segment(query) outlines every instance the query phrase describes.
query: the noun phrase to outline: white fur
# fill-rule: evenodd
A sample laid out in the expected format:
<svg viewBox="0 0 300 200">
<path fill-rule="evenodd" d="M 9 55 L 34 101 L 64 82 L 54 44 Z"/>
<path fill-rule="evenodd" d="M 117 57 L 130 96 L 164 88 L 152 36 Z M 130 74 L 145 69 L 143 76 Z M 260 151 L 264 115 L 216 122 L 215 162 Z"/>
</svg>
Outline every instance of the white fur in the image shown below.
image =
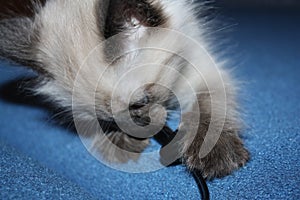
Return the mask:
<svg viewBox="0 0 300 200">
<path fill-rule="evenodd" d="M 76 91 L 80 91 L 80 93 L 75 93 L 75 97 L 78 101 L 78 112 L 91 112 L 93 103 L 96 97 L 97 109 L 104 111 L 108 114 L 110 114 L 105 105 L 107 103 L 104 97 L 111 97 L 116 83 L 119 81 L 120 77 L 137 66 L 142 66 L 146 63 L 151 63 L 152 67 L 146 66 L 141 70 L 132 73 L 125 78 L 123 83 L 116 90 L 116 98 L 120 100 L 120 105 L 126 105 L 126 101 L 135 89 L 139 87 L 146 82 L 157 82 L 160 75 L 164 74 L 164 79 L 158 80 L 164 84 L 174 88 L 184 99 L 183 111 L 189 111 L 193 103 L 191 100 L 193 94 L 186 93 L 187 90 L 184 85 L 185 80 L 180 79 L 174 84 L 173 73 L 164 69 L 160 66 L 171 53 L 159 51 L 149 51 L 135 52 L 106 71 L 99 84 L 101 88 L 96 88 L 94 84 L 98 83 L 99 77 L 107 66 L 100 48 L 95 49 L 103 39 L 99 37 L 99 31 L 96 25 L 97 24 L 94 10 L 97 0 L 87 0 L 83 1 L 79 0 L 49 0 L 45 7 L 41 9 L 36 19 L 36 23 L 41 27 L 40 31 L 41 43 L 38 44 L 38 60 L 45 64 L 47 71 L 55 75 L 55 79 L 40 87 L 38 91 L 51 97 L 65 107 L 71 107 L 74 83 L 76 75 L 80 76 L 76 85 Z M 216 74 L 215 66 L 211 66 L 211 62 L 207 62 L 207 56 L 199 53 L 189 44 L 184 41 L 174 40 L 174 37 L 165 32 L 146 37 L 144 27 L 142 26 L 135 29 L 133 33 L 129 38 L 129 42 L 128 51 L 135 49 L 147 47 L 153 47 L 161 49 L 170 49 L 176 52 L 181 52 L 181 55 L 187 58 L 192 64 L 196 64 L 196 69 L 202 73 L 202 77 L 190 66 L 186 66 L 183 72 L 183 76 L 187 77 L 195 92 L 207 91 L 206 83 L 215 87 L 212 95 L 218 95 L 223 88 L 218 79 L 219 74 Z M 191 38 L 201 46 L 208 49 L 209 45 L 204 37 L 205 29 L 196 17 L 194 6 L 187 1 L 181 0 L 158 0 L 154 3 L 160 3 L 163 7 L 165 13 L 169 20 L 167 28 L 177 31 Z M 234 88 L 230 78 L 227 73 L 218 66 L 219 72 L 229 92 L 234 92 Z M 82 65 L 85 60 L 85 64 L 78 74 L 78 71 Z M 86 60 L 86 57 L 94 50 L 93 54 Z M 179 66 L 170 66 L 177 70 Z M 132 19 L 135 24 L 137 19 Z M 226 97 L 231 99 L 231 94 Z M 229 99 L 229 103 L 235 101 Z"/>
</svg>

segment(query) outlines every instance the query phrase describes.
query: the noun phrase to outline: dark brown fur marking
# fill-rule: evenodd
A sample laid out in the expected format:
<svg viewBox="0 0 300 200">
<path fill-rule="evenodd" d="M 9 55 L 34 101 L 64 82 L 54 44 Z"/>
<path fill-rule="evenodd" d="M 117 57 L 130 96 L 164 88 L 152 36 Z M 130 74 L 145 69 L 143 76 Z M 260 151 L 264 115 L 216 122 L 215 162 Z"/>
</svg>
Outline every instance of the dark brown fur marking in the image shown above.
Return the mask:
<svg viewBox="0 0 300 200">
<path fill-rule="evenodd" d="M 144 0 L 111 0 L 109 4 L 108 9 L 104 31 L 104 35 L 106 39 L 123 31 L 126 30 L 125 24 L 128 22 L 131 22 L 132 17 L 136 18 L 140 23 L 142 25 L 148 27 L 156 27 L 162 25 L 166 22 L 166 18 L 163 13 L 162 8 L 158 6 L 154 6 L 150 1 Z"/>
</svg>

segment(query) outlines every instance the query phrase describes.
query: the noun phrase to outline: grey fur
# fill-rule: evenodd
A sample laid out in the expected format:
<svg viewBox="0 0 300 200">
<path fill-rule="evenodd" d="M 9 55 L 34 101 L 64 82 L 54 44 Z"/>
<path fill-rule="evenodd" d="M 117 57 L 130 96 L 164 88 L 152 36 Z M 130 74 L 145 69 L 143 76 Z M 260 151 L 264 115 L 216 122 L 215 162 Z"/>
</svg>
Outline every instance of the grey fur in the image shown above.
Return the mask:
<svg viewBox="0 0 300 200">
<path fill-rule="evenodd" d="M 185 147 L 183 154 L 184 161 L 191 170 L 196 169 L 200 170 L 205 178 L 211 179 L 215 177 L 222 177 L 231 174 L 235 170 L 245 165 L 245 164 L 249 159 L 249 152 L 245 149 L 242 140 L 238 137 L 242 129 L 241 124 L 242 124 L 239 118 L 227 118 L 223 127 L 222 132 L 218 141 L 210 153 L 206 157 L 202 158 L 199 157 L 200 151 L 202 145 L 207 132 L 208 128 L 210 124 L 211 116 L 209 111 L 208 111 L 211 105 L 208 103 L 210 99 L 209 95 L 200 95 L 199 98 L 199 102 L 200 110 L 205 110 L 201 113 L 200 120 L 200 124 L 198 127 L 198 132 L 196 136 L 193 140 L 190 139 L 188 133 L 184 138 L 183 142 Z M 190 116 L 186 115 L 184 117 L 189 119 L 190 124 L 185 126 L 193 126 L 193 119 L 190 119 Z"/>
<path fill-rule="evenodd" d="M 13 60 L 19 64 L 24 65 L 30 65 L 33 61 L 32 57 L 31 52 L 33 45 L 32 37 L 33 33 L 33 21 L 28 18 L 14 18 L 10 19 L 7 19 L 0 21 L 0 54 L 1 58 L 7 58 Z"/>
</svg>

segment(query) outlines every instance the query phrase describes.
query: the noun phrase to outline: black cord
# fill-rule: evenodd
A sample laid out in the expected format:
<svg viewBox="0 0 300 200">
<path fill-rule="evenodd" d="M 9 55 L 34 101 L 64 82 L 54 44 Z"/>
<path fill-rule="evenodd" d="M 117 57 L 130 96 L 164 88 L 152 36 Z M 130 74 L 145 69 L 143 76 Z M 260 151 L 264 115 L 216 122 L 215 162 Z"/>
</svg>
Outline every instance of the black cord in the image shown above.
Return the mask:
<svg viewBox="0 0 300 200">
<path fill-rule="evenodd" d="M 197 184 L 197 185 L 202 197 L 202 200 L 209 200 L 210 198 L 210 196 L 207 184 L 203 177 L 201 172 L 198 170 L 193 170 L 191 172 Z M 163 146 L 167 145 L 175 136 L 177 132 L 178 131 L 172 131 L 168 126 L 164 127 L 162 131 L 155 136 L 155 139 Z M 168 166 L 175 166 L 173 165 L 183 164 L 182 159 L 179 159 L 170 165 Z"/>
<path fill-rule="evenodd" d="M 198 170 L 194 170 L 193 169 L 192 174 L 198 186 L 198 188 L 201 194 L 202 198 L 202 200 L 208 200 L 210 199 L 210 195 L 209 192 L 208 187 L 205 180 L 204 179 L 200 171 Z"/>
</svg>

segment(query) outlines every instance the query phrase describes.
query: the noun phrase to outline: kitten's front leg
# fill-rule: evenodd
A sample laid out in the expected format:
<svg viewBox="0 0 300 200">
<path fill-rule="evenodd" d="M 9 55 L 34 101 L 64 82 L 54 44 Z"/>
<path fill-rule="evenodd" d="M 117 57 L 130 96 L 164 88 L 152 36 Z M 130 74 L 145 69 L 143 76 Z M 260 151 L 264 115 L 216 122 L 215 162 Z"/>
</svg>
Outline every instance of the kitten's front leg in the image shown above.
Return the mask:
<svg viewBox="0 0 300 200">
<path fill-rule="evenodd" d="M 196 169 L 202 172 L 202 175 L 206 178 L 210 179 L 216 177 L 222 177 L 228 175 L 237 169 L 245 165 L 245 164 L 249 159 L 249 155 L 248 151 L 244 148 L 242 140 L 240 139 L 238 135 L 240 131 L 240 122 L 236 118 L 229 116 L 231 115 L 226 116 L 225 123 L 221 130 L 220 134 L 218 138 L 216 138 L 216 142 L 211 151 L 205 156 L 203 158 L 200 151 L 208 130 L 211 120 L 210 106 L 204 104 L 208 102 L 200 98 L 199 100 L 200 112 L 200 121 L 190 118 L 193 116 L 188 113 L 184 116 L 183 115 L 184 123 L 181 127 L 182 131 L 187 131 L 191 129 L 187 128 L 193 126 L 198 126 L 198 129 L 196 135 L 191 134 L 193 133 L 186 132 L 183 140 L 182 141 L 182 152 L 185 164 L 192 170 Z M 216 130 L 219 128 L 212 127 L 212 130 Z M 229 106 L 228 109 L 235 109 Z"/>
<path fill-rule="evenodd" d="M 96 138 L 94 140 L 93 149 L 94 149 L 99 152 L 102 157 L 109 162 L 116 163 L 125 163 L 131 160 L 132 160 L 136 161 L 139 157 L 142 152 L 146 149 L 150 142 L 149 139 L 138 139 L 128 135 L 120 131 L 111 131 L 111 132 L 104 134 L 98 134 Z"/>
</svg>

